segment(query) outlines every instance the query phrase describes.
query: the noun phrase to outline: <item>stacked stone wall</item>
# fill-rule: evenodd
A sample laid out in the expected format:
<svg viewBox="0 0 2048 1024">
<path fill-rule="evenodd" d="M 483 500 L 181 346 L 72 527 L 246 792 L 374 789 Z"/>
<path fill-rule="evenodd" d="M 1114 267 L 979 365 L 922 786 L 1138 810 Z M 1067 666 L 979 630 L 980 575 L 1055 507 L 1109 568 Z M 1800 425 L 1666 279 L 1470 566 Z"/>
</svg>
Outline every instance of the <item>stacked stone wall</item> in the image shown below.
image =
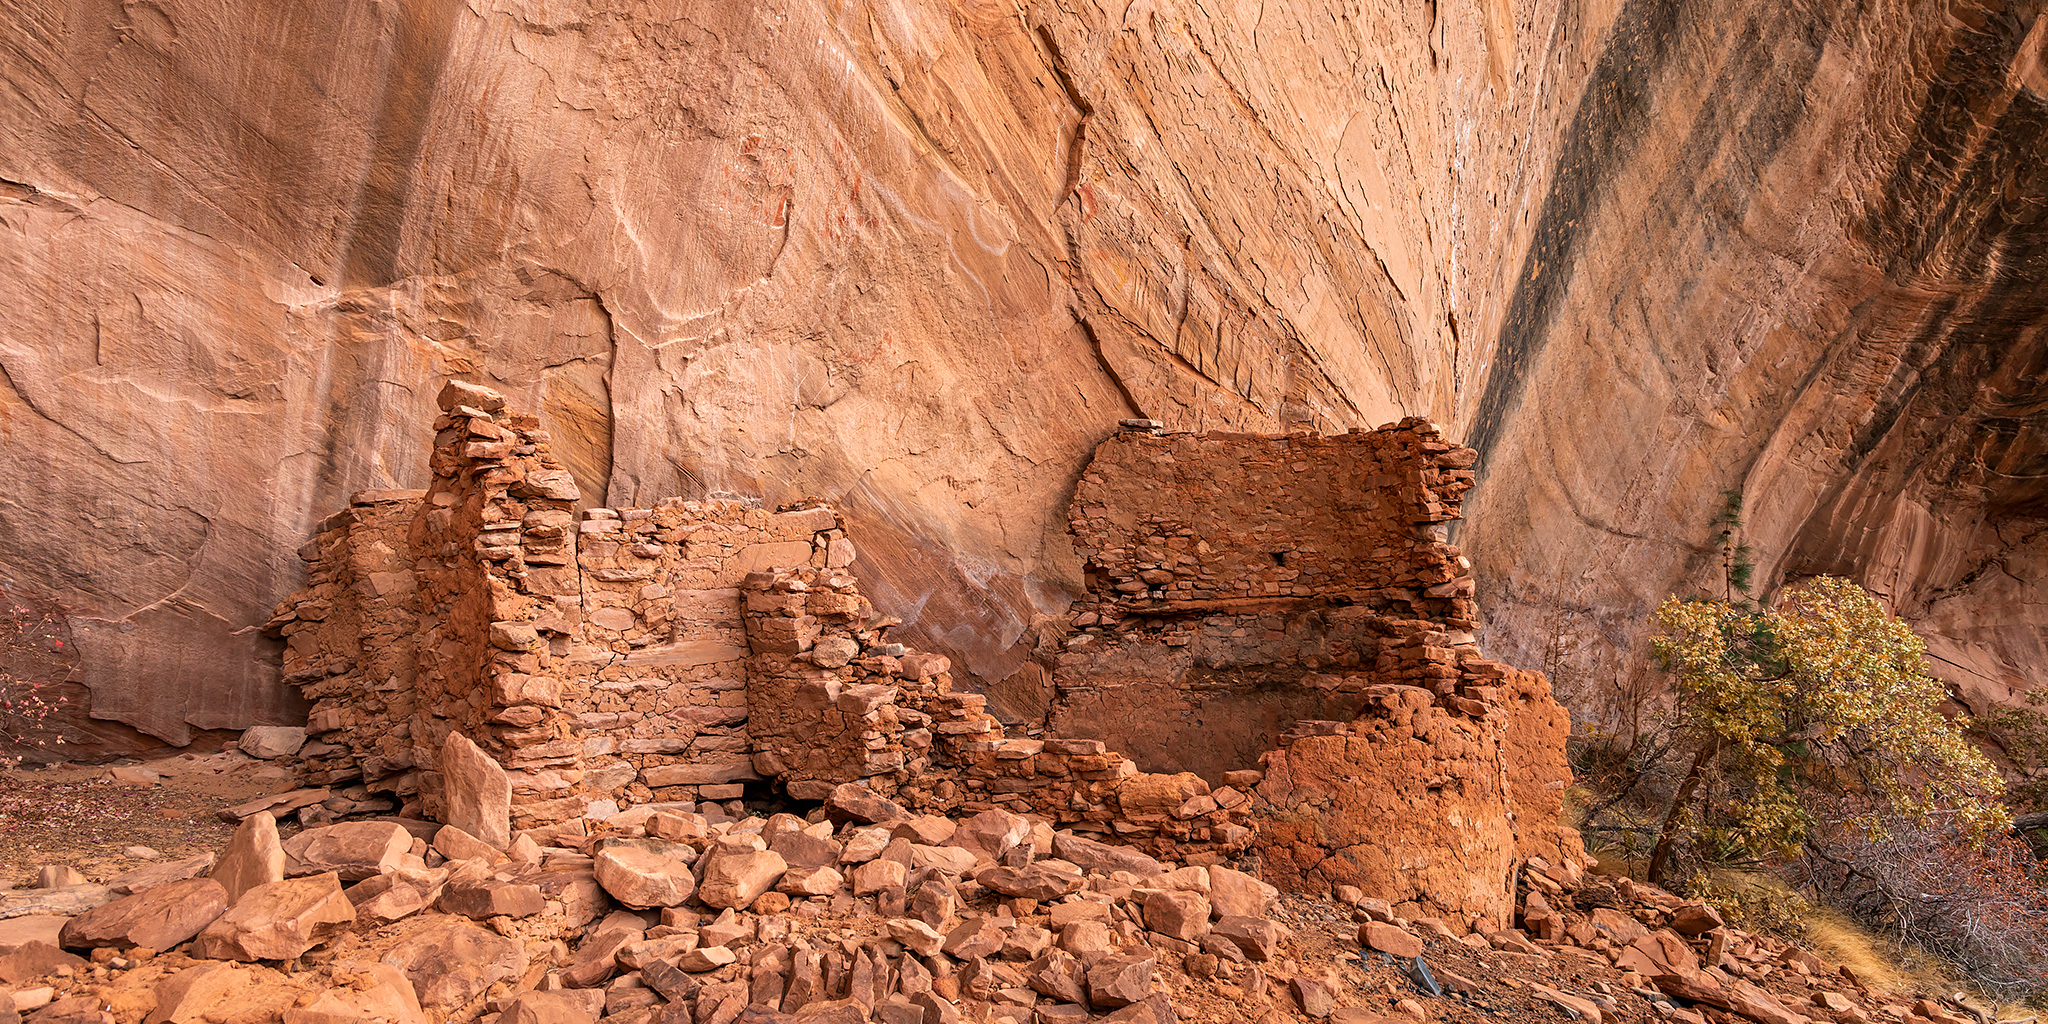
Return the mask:
<svg viewBox="0 0 2048 1024">
<path fill-rule="evenodd" d="M 1471 647 L 1477 622 L 1469 562 L 1444 537 L 1473 481 L 1474 452 L 1449 442 L 1425 421 L 1413 419 L 1379 429 L 1334 436 L 1122 433 L 1102 444 L 1079 484 L 1068 514 L 1090 587 L 1073 620 L 1076 630 L 1054 662 L 1049 732 L 1114 740 L 1156 770 L 1190 770 L 1216 781 L 1230 770 L 1251 768 L 1296 719 L 1347 719 L 1364 709 L 1367 686 L 1393 682 L 1456 689 L 1458 649 Z"/>
<path fill-rule="evenodd" d="M 1531 856 L 1561 864 L 1581 852 L 1576 834 L 1556 823 L 1570 774 L 1563 755 L 1569 721 L 1543 676 L 1488 661 L 1478 649 L 1470 563 L 1445 537 L 1473 480 L 1474 452 L 1448 441 L 1425 420 L 1334 437 L 1123 433 L 1103 443 L 1081 480 L 1069 516 L 1091 588 L 1054 663 L 1049 734 L 1108 738 L 1158 772 L 1191 770 L 1209 779 L 1244 780 L 1258 808 L 1259 845 L 1268 875 L 1288 887 L 1319 891 L 1347 884 L 1467 926 L 1504 926 L 1513 906 L 1513 870 Z"/>
<path fill-rule="evenodd" d="M 1487 661 L 1476 649 L 1469 565 L 1442 536 L 1470 482 L 1471 455 L 1419 420 L 1336 438 L 1124 435 L 1105 443 L 1078 488 L 1071 520 L 1091 581 L 1052 669 L 1057 701 L 1045 727 L 1005 728 L 981 694 L 956 692 L 947 658 L 895 644 L 849 568 L 856 554 L 835 511 L 817 504 L 769 511 L 742 500 L 666 501 L 648 509 L 586 508 L 539 427 L 488 390 L 454 383 L 444 392 L 428 491 L 363 493 L 306 546 L 310 583 L 270 623 L 288 642 L 286 672 L 315 702 L 304 763 L 310 782 L 363 785 L 432 818 L 448 813 L 435 759 L 452 733 L 469 738 L 511 776 L 511 825 L 563 843 L 632 805 L 704 806 L 777 787 L 796 799 L 892 800 L 908 813 L 1018 812 L 1199 863 L 1243 854 L 1262 815 L 1265 854 L 1278 877 L 1308 889 L 1348 884 L 1438 901 L 1429 909 L 1471 923 L 1498 919 L 1514 863 L 1537 854 L 1562 863 L 1574 839 L 1554 824 L 1564 781 L 1564 718 L 1542 677 Z M 1439 846 L 1452 852 L 1420 875 L 1416 865 Z"/>
<path fill-rule="evenodd" d="M 895 644 L 848 569 L 856 554 L 837 513 L 823 505 L 769 511 L 742 500 L 665 501 L 650 509 L 575 508 L 580 496 L 533 419 L 507 412 L 494 392 L 456 383 L 444 392 L 428 491 L 364 493 L 308 544 L 309 586 L 282 605 L 269 627 L 287 639 L 287 671 L 315 702 L 304 766 L 310 783 L 365 786 L 437 819 L 447 812 L 435 760 L 450 732 L 467 736 L 510 774 L 513 826 L 559 842 L 628 805 L 726 802 L 772 782 L 799 799 L 822 799 L 851 782 L 922 812 L 1025 810 L 1079 829 L 1221 857 L 1247 847 L 1249 799 L 1191 776 L 1150 776 L 1096 740 L 1011 737 L 977 694 L 955 693 L 948 659 Z"/>
</svg>

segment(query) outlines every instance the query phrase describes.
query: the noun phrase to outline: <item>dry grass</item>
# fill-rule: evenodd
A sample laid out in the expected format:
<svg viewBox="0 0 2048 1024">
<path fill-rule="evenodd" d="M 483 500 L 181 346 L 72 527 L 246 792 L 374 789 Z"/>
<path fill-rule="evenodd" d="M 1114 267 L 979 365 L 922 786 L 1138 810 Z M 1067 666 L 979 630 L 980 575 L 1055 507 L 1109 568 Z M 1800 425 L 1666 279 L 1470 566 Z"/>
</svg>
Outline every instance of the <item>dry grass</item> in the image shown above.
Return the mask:
<svg viewBox="0 0 2048 1024">
<path fill-rule="evenodd" d="M 1946 961 L 1923 950 L 1896 941 L 1874 931 L 1837 909 L 1804 901 L 1783 881 L 1764 873 L 1725 870 L 1713 872 L 1715 884 L 1729 888 L 1767 889 L 1789 901 L 1798 901 L 1798 936 L 1789 936 L 1828 962 L 1847 966 L 1868 984 L 1877 999 L 1931 997 L 1938 999 L 1959 993 L 1971 993 L 1970 1002 L 2001 1020 L 2022 1019 L 2035 1015 L 2036 1009 L 2017 1003 L 2003 1003 L 1986 996 Z"/>
<path fill-rule="evenodd" d="M 1939 961 L 1918 950 L 1902 946 L 1870 931 L 1853 919 L 1831 908 L 1815 905 L 1801 916 L 1805 942 L 1822 958 L 1847 966 L 1881 995 L 1899 995 L 1953 991 L 1953 980 Z"/>
</svg>

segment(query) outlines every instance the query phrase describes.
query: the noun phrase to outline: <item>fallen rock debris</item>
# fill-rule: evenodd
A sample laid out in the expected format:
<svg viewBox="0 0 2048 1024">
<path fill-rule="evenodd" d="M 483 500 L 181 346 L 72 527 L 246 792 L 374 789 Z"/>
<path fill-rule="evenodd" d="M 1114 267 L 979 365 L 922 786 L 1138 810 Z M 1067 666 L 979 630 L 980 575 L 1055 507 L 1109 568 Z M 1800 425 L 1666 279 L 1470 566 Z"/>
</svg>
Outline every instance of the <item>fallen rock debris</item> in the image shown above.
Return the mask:
<svg viewBox="0 0 2048 1024">
<path fill-rule="evenodd" d="M 957 820 L 905 813 L 878 822 L 784 813 L 734 820 L 714 806 L 600 820 L 572 846 L 541 846 L 523 833 L 502 852 L 455 827 L 392 819 L 346 822 L 302 831 L 280 845 L 268 813 L 255 813 L 221 854 L 152 866 L 100 885 L 53 865 L 51 895 L 91 888 L 107 898 L 66 902 L 67 911 L 0 922 L 0 1019 L 135 1024 L 277 1020 L 290 1024 L 354 1022 L 933 1024 L 952 1022 L 1398 1021 L 1479 1019 L 1667 1020 L 1690 1024 L 1979 1024 L 1969 1010 L 1938 998 L 1893 996 L 1795 946 L 1728 926 L 1712 909 L 1649 886 L 1531 858 L 1522 868 L 1516 927 L 1456 936 L 1453 926 L 1345 887 L 1335 901 L 1285 897 L 1250 873 L 1221 864 L 1179 864 L 1057 830 L 1048 821 L 992 810 Z"/>
</svg>

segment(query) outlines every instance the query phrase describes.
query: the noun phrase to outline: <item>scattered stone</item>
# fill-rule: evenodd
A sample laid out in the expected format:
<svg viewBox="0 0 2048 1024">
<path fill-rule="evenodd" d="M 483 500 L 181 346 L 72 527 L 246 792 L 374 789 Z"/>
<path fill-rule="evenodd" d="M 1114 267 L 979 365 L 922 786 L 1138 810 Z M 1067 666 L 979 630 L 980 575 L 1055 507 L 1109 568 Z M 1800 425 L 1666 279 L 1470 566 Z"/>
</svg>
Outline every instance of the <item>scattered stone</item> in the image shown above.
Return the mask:
<svg viewBox="0 0 2048 1024">
<path fill-rule="evenodd" d="M 193 878 L 206 873 L 214 866 L 215 858 L 211 853 L 204 853 L 169 863 L 147 865 L 116 877 L 107 883 L 109 888 L 120 894 L 133 895 L 161 885 Z"/>
<path fill-rule="evenodd" d="M 460 917 L 421 917 L 400 927 L 408 929 L 384 951 L 381 961 L 401 970 L 414 989 L 423 1008 L 442 1013 L 468 1004 L 496 982 L 521 978 L 529 965 L 521 941 L 492 933 Z"/>
<path fill-rule="evenodd" d="M 341 889 L 338 874 L 331 872 L 267 883 L 248 890 L 193 940 L 193 955 L 214 959 L 246 961 L 293 959 L 342 931 L 356 919 L 353 908 Z"/>
<path fill-rule="evenodd" d="M 642 909 L 679 906 L 695 892 L 696 882 L 688 864 L 675 857 L 637 846 L 619 845 L 602 849 L 595 858 L 595 878 L 608 894 L 626 906 Z"/>
<path fill-rule="evenodd" d="M 1113 1008 L 1126 1006 L 1140 1001 L 1151 994 L 1151 984 L 1156 962 L 1154 957 L 1117 956 L 1107 958 L 1090 968 L 1086 974 L 1090 1001 L 1095 1006 Z"/>
<path fill-rule="evenodd" d="M 358 881 L 396 868 L 411 854 L 413 837 L 402 825 L 386 821 L 360 821 L 304 830 L 282 843 L 287 878 L 331 872 L 343 880 Z"/>
<path fill-rule="evenodd" d="M 1699 936 L 1725 926 L 1725 922 L 1721 915 L 1709 905 L 1701 902 L 1685 904 L 1673 913 L 1671 928 L 1683 936 Z"/>
<path fill-rule="evenodd" d="M 495 849 L 502 850 L 510 845 L 512 838 L 509 824 L 512 792 L 510 777 L 500 764 L 460 733 L 451 731 L 441 746 L 438 765 L 442 775 L 446 803 L 445 824 L 458 829 Z"/>
<path fill-rule="evenodd" d="M 1384 952 L 1400 960 L 1408 960 L 1422 954 L 1423 944 L 1419 938 L 1394 925 L 1376 921 L 1368 921 L 1361 925 L 1358 931 L 1358 941 L 1364 947 Z"/>
<path fill-rule="evenodd" d="M 735 909 L 747 907 L 780 880 L 787 866 L 782 857 L 771 851 L 764 850 L 749 852 L 722 852 L 712 858 L 697 894 L 698 899 L 708 906 Z"/>
<path fill-rule="evenodd" d="M 1086 886 L 1086 879 L 1082 876 L 1058 870 L 1044 864 L 1037 864 L 1026 868 L 996 867 L 982 871 L 975 876 L 975 881 L 987 888 L 1007 896 L 1043 901 L 1054 899 L 1080 890 Z"/>
<path fill-rule="evenodd" d="M 209 878 L 177 881 L 119 899 L 74 918 L 63 928 L 59 942 L 67 949 L 144 946 L 153 949 L 167 949 L 192 939 L 230 907 L 230 900 L 222 885 Z"/>
<path fill-rule="evenodd" d="M 1284 930 L 1274 922 L 1263 918 L 1239 917 L 1223 917 L 1212 925 L 1213 934 L 1231 943 L 1248 959 L 1262 962 L 1273 958 L 1285 934 Z"/>
<path fill-rule="evenodd" d="M 257 726 L 246 729 L 242 734 L 238 744 L 243 753 L 255 758 L 267 760 L 290 757 L 298 753 L 307 740 L 307 731 L 302 727 L 278 726 Z"/>
<path fill-rule="evenodd" d="M 87 960 L 66 952 L 51 943 L 35 940 L 23 944 L 0 956 L 0 983 L 17 986 L 50 976 L 63 967 L 75 971 L 87 967 Z"/>
<path fill-rule="evenodd" d="M 257 886 L 283 880 L 286 859 L 273 816 L 267 811 L 257 811 L 242 820 L 209 876 L 223 887 L 230 901 L 238 900 L 242 894 Z"/>
</svg>

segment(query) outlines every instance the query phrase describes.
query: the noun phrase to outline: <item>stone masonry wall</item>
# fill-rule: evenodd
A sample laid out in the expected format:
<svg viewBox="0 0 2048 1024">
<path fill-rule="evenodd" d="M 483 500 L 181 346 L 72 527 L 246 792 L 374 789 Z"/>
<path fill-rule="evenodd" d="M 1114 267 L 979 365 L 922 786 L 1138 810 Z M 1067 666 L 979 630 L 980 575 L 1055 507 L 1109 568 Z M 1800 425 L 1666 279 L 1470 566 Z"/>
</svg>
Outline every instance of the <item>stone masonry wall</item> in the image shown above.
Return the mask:
<svg viewBox="0 0 2048 1024">
<path fill-rule="evenodd" d="M 1324 891 L 1343 883 L 1463 925 L 1504 926 L 1513 908 L 1513 869 L 1531 855 L 1559 864 L 1579 849 L 1577 835 L 1556 825 L 1569 773 L 1563 749 L 1570 722 L 1543 677 L 1484 659 L 1476 645 L 1471 564 L 1444 538 L 1473 479 L 1474 452 L 1449 442 L 1427 421 L 1414 420 L 1339 436 L 1167 435 L 1131 429 L 1103 443 L 1079 484 L 1069 518 L 1091 585 L 1054 667 L 1049 734 L 1111 738 L 1149 768 L 1253 785 L 1265 873 L 1283 886 Z"/>
<path fill-rule="evenodd" d="M 1477 618 L 1469 563 L 1444 537 L 1472 480 L 1473 451 L 1451 444 L 1423 420 L 1407 420 L 1389 427 L 1328 437 L 1124 432 L 1102 443 L 1079 485 L 1068 516 L 1091 586 L 1073 621 L 1077 630 L 1055 662 L 1051 733 L 1115 739 L 1152 769 L 1194 771 L 1214 781 L 1230 770 L 1251 768 L 1296 719 L 1349 719 L 1363 708 L 1368 683 L 1440 684 L 1456 676 L 1449 647 L 1472 643 Z"/>
<path fill-rule="evenodd" d="M 513 825 L 559 842 L 627 805 L 688 805 L 738 799 L 750 785 L 778 784 L 799 799 L 823 799 L 849 783 L 920 812 L 1016 810 L 1132 842 L 1222 858 L 1249 846 L 1250 795 L 1188 775 L 1149 775 L 1098 740 L 1010 737 L 977 694 L 953 693 L 948 659 L 895 644 L 847 568 L 856 555 L 835 511 L 815 505 L 770 512 L 742 500 L 666 501 L 651 509 L 585 508 L 533 419 L 508 412 L 495 392 L 458 382 L 444 390 L 428 491 L 362 493 L 305 548 L 310 584 L 281 605 L 268 628 L 287 639 L 287 673 L 315 702 L 302 764 L 308 781 L 395 795 L 414 813 L 440 818 L 447 812 L 435 760 L 450 732 L 466 735 L 510 774 Z"/>
</svg>

